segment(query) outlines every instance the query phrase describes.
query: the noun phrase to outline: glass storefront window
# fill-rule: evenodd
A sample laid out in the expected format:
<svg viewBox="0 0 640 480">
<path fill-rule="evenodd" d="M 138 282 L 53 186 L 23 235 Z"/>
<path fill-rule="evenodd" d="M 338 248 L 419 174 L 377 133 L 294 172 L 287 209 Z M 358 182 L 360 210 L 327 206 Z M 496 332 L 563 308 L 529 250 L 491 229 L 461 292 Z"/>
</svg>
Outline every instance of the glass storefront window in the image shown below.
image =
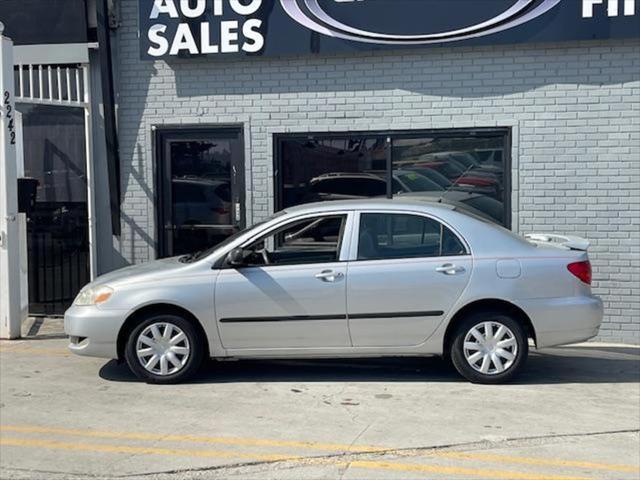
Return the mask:
<svg viewBox="0 0 640 480">
<path fill-rule="evenodd" d="M 396 139 L 393 143 L 393 167 L 394 177 L 400 179 L 405 178 L 403 194 L 417 195 L 435 199 L 443 198 L 447 202 L 485 216 L 500 224 L 506 224 L 507 218 L 504 205 L 505 187 L 504 181 L 505 167 L 503 163 L 505 143 L 504 135 L 481 137 L 467 135 L 439 137 L 432 134 L 422 137 Z"/>
<path fill-rule="evenodd" d="M 282 167 L 282 177 L 281 196 L 283 208 L 316 201 L 335 200 L 386 195 L 386 183 L 384 176 L 386 162 L 385 137 L 349 136 L 351 137 L 316 138 L 293 137 L 282 141 L 280 146 Z"/>
<path fill-rule="evenodd" d="M 277 140 L 278 150 L 276 169 L 279 173 L 278 209 L 316 201 L 378 197 L 387 195 L 388 170 L 387 161 L 389 153 L 391 158 L 391 191 L 393 195 L 418 196 L 436 201 L 441 200 L 508 227 L 511 218 L 508 209 L 508 146 L 510 133 L 508 129 L 475 129 L 400 133 L 340 134 L 279 136 Z M 389 148 L 386 139 L 391 139 Z"/>
</svg>

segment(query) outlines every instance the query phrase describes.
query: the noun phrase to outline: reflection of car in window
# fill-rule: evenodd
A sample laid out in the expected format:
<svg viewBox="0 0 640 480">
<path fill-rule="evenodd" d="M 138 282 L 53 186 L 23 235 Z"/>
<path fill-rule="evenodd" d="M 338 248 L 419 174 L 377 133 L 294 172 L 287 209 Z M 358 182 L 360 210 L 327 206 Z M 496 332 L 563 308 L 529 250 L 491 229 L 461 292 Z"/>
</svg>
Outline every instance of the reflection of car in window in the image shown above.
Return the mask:
<svg viewBox="0 0 640 480">
<path fill-rule="evenodd" d="M 231 200 L 231 191 L 229 183 L 221 180 L 209 180 L 198 178 L 174 178 L 172 182 L 173 212 L 175 225 L 228 225 L 232 224 L 230 204 Z"/>
<path fill-rule="evenodd" d="M 413 168 L 409 167 L 408 170 L 414 171 L 438 184 L 438 185 L 444 189 L 458 189 L 462 188 L 458 185 L 454 185 L 446 176 L 433 169 L 423 168 Z"/>
<path fill-rule="evenodd" d="M 394 192 L 419 191 L 441 191 L 445 189 L 437 183 L 420 173 L 412 171 L 396 170 L 393 175 L 394 181 Z"/>
<path fill-rule="evenodd" d="M 476 215 L 500 224 L 504 223 L 504 207 L 503 203 L 491 197 L 476 192 L 450 188 L 452 184 L 447 188 L 442 187 L 436 182 L 412 169 L 393 171 L 393 193 L 433 198 L 433 200 L 442 200 L 467 210 Z M 386 196 L 386 174 L 383 172 L 367 173 L 330 173 L 319 176 L 311 180 L 309 192 L 304 203 L 322 200 L 339 200 Z"/>
<path fill-rule="evenodd" d="M 438 160 L 433 160 L 428 156 L 422 156 L 419 161 L 411 164 L 403 165 L 403 168 L 418 169 L 430 169 L 435 171 L 446 177 L 449 181 L 454 183 L 460 187 L 465 187 L 474 191 L 501 196 L 501 187 L 500 183 L 495 175 L 468 168 L 451 158 Z"/>
<path fill-rule="evenodd" d="M 341 172 L 324 174 L 312 179 L 309 183 L 309 191 L 304 201 L 333 200 L 381 196 L 386 194 L 386 181 L 376 175 L 367 173 L 342 173 Z"/>
</svg>

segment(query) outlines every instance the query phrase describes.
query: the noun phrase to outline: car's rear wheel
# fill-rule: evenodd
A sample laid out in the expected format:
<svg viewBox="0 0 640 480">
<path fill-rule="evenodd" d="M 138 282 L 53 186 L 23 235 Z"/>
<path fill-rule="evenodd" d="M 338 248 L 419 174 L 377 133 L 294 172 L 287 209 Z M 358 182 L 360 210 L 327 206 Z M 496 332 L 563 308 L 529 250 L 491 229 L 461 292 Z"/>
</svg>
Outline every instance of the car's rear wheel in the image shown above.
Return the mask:
<svg viewBox="0 0 640 480">
<path fill-rule="evenodd" d="M 525 330 L 518 320 L 504 313 L 490 312 L 479 312 L 470 315 L 462 321 L 456 330 L 450 348 L 451 360 L 460 374 L 473 383 L 495 384 L 505 382 L 517 375 L 524 365 L 528 354 L 528 340 Z"/>
<path fill-rule="evenodd" d="M 180 316 L 169 314 L 154 314 L 141 321 L 129 334 L 125 348 L 125 358 L 130 369 L 140 378 L 150 383 L 167 384 L 181 382 L 191 377 L 198 369 L 202 362 L 204 349 L 202 340 L 191 322 Z"/>
</svg>

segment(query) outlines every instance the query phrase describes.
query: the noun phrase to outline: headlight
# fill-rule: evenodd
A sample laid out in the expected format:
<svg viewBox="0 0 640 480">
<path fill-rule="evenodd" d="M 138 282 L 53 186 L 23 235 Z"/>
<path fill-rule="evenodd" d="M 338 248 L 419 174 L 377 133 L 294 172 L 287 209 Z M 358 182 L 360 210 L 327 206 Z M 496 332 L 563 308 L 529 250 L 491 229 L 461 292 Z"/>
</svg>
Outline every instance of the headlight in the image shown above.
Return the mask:
<svg viewBox="0 0 640 480">
<path fill-rule="evenodd" d="M 92 288 L 86 288 L 81 291 L 75 299 L 74 304 L 78 306 L 84 306 L 97 305 L 101 304 L 105 302 L 110 298 L 113 293 L 113 289 L 109 287 L 105 286 L 97 286 Z"/>
</svg>

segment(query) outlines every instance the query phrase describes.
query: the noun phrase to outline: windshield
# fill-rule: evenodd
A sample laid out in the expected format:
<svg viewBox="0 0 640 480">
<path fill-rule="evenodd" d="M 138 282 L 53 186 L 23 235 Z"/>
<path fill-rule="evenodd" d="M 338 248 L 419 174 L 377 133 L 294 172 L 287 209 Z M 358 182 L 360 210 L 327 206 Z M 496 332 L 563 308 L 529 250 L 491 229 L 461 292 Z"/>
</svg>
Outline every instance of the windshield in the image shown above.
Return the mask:
<svg viewBox="0 0 640 480">
<path fill-rule="evenodd" d="M 213 253 L 216 250 L 221 249 L 232 243 L 241 236 L 249 232 L 258 228 L 274 219 L 279 217 L 285 214 L 285 212 L 281 211 L 261 221 L 246 229 L 238 231 L 223 241 L 205 250 L 200 251 L 181 257 L 180 260 L 184 263 L 191 263 L 206 257 Z"/>
<path fill-rule="evenodd" d="M 440 191 L 444 190 L 440 185 L 424 176 L 418 173 L 412 173 L 402 174 L 398 176 L 401 181 L 406 184 L 409 189 L 413 192 L 430 191 Z"/>
</svg>

